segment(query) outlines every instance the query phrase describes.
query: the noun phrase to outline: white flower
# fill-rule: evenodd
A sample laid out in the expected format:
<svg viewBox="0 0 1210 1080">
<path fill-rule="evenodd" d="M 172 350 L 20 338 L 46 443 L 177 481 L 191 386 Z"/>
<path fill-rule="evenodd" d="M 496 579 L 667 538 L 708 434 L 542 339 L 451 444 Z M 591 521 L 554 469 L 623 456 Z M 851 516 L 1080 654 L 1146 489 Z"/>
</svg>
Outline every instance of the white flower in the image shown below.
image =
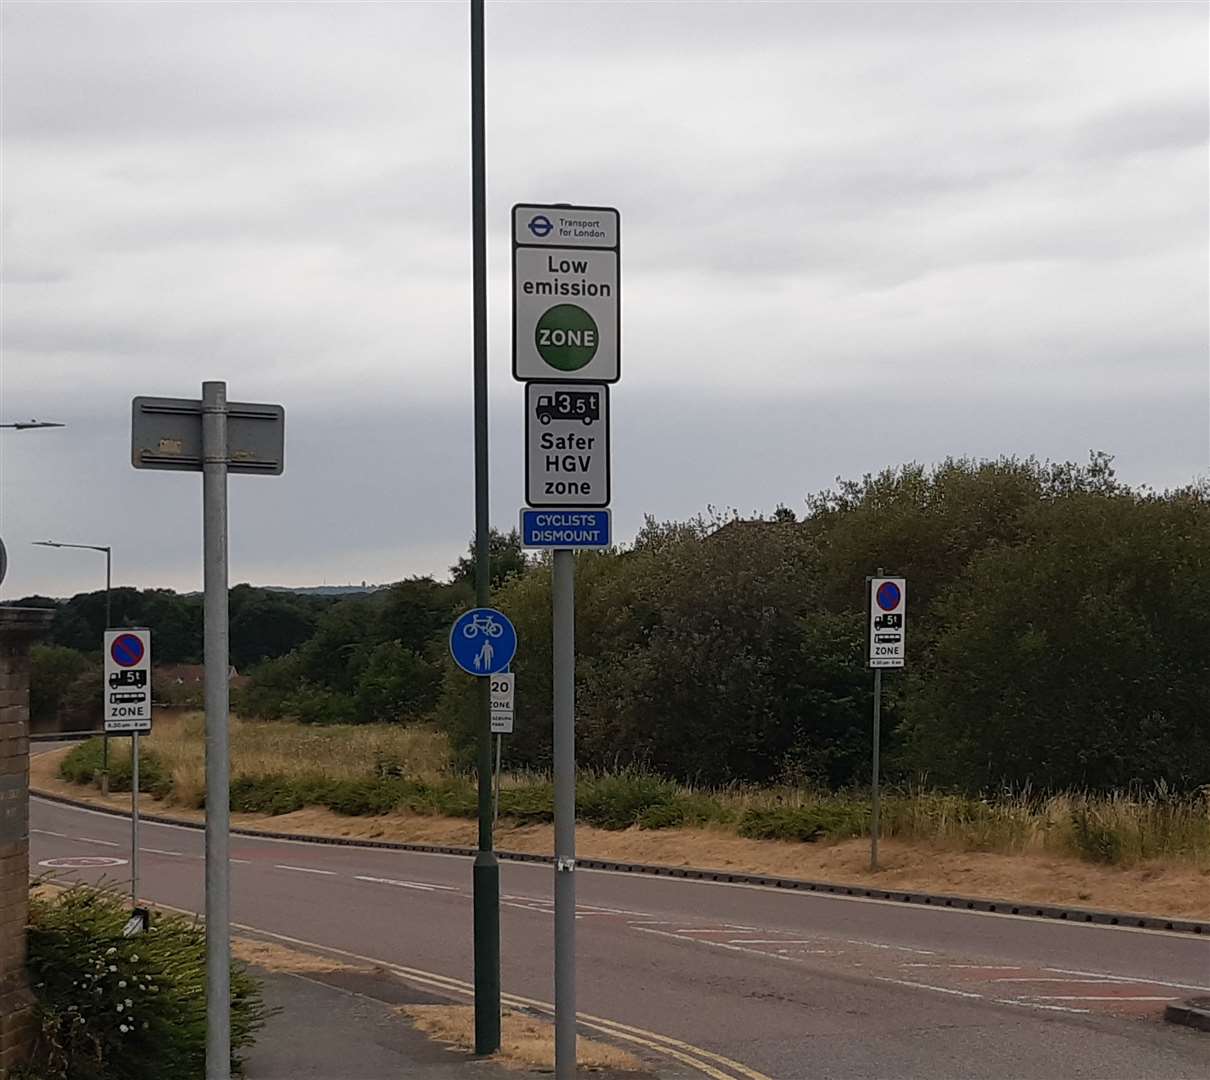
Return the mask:
<svg viewBox="0 0 1210 1080">
<path fill-rule="evenodd" d="M 116 1007 L 116 1011 L 120 1013 L 121 1012 L 122 1012 L 124 1008 L 123 1004 L 119 1003 Z"/>
<path fill-rule="evenodd" d="M 117 969 L 116 965 L 109 965 L 108 971 L 112 972 L 116 972 L 118 970 Z"/>
<path fill-rule="evenodd" d="M 127 1025 L 121 1024 L 118 1029 L 123 1033 L 127 1033 L 129 1029 Z"/>
<path fill-rule="evenodd" d="M 116 954 L 117 950 L 115 947 L 111 947 L 106 951 L 105 956 L 112 956 Z"/>
<path fill-rule="evenodd" d="M 118 988 L 126 988 L 127 984 L 126 980 L 119 980 L 117 984 Z"/>
<path fill-rule="evenodd" d="M 126 1007 L 132 1007 L 133 1003 L 132 999 L 126 997 L 125 1002 Z"/>
<path fill-rule="evenodd" d="M 139 958 L 138 954 L 132 954 L 131 958 L 133 962 L 138 962 Z"/>
</svg>

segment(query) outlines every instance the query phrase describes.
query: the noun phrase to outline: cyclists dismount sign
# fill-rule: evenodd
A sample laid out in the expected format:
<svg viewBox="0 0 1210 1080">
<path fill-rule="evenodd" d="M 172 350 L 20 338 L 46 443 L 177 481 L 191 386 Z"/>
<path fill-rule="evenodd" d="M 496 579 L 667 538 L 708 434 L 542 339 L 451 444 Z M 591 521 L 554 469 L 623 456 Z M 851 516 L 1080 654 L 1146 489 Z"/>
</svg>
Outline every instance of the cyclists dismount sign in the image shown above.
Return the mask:
<svg viewBox="0 0 1210 1080">
<path fill-rule="evenodd" d="M 463 613 L 454 623 L 451 629 L 449 643 L 452 657 L 463 670 L 473 675 L 486 676 L 506 670 L 515 656 L 517 645 L 516 631 L 510 621 L 499 610 L 488 608 L 476 608 Z"/>
</svg>

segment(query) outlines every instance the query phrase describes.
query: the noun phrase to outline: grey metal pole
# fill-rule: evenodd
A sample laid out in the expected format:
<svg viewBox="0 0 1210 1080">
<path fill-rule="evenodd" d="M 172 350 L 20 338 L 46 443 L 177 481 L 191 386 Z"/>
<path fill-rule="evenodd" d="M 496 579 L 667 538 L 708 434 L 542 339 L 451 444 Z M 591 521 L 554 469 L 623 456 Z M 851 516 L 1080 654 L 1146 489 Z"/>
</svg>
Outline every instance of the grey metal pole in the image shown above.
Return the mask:
<svg viewBox="0 0 1210 1080">
<path fill-rule="evenodd" d="M 105 627 L 107 631 L 112 628 L 111 605 L 111 547 L 105 547 L 106 563 L 105 619 Z M 103 733 L 103 758 L 101 776 L 101 789 L 103 797 L 109 797 L 109 734 Z"/>
<path fill-rule="evenodd" d="M 139 872 L 139 849 L 138 845 L 139 821 L 139 732 L 132 732 L 132 804 L 131 821 L 132 825 L 131 848 L 131 896 L 132 908 L 138 906 Z"/>
<path fill-rule="evenodd" d="M 229 648 L 228 632 L 227 407 L 225 382 L 204 382 L 202 391 L 204 599 L 204 687 L 206 748 L 205 895 L 207 972 L 206 985 L 206 1080 L 230 1080 L 231 1056 L 230 1029 L 230 946 L 228 680 Z"/>
<path fill-rule="evenodd" d="M 571 550 L 558 549 L 553 554 L 552 603 L 553 669 L 553 749 L 555 796 L 555 878 L 554 882 L 555 974 L 555 1072 L 557 1080 L 571 1080 L 576 1074 L 575 891 L 575 811 L 576 787 L 574 735 L 575 713 L 575 689 L 574 598 L 575 556 Z"/>
<path fill-rule="evenodd" d="M 877 667 L 874 672 L 873 742 L 872 759 L 872 810 L 870 867 L 872 871 L 878 871 L 878 855 L 880 824 L 880 725 L 881 669 Z"/>
<path fill-rule="evenodd" d="M 475 581 L 476 605 L 485 608 L 490 602 L 487 337 L 487 295 L 484 64 L 484 0 L 470 0 L 470 18 L 472 194 L 472 252 L 473 392 L 475 465 Z M 499 864 L 493 849 L 491 735 L 490 728 L 490 677 L 480 677 L 477 698 L 478 849 L 473 866 L 473 912 L 475 1007 L 475 1054 L 493 1054 L 500 1046 L 500 967 Z"/>
</svg>

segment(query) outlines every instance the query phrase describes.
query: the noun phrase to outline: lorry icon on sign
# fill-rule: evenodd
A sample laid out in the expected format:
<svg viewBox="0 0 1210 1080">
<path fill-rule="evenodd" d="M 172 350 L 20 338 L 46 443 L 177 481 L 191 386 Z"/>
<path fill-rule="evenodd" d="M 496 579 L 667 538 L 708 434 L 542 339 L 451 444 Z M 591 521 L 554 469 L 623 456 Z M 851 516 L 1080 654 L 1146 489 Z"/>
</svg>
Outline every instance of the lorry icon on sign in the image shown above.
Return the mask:
<svg viewBox="0 0 1210 1080">
<path fill-rule="evenodd" d="M 902 629 L 903 621 L 903 617 L 902 613 L 876 615 L 874 625 L 875 630 L 895 630 Z"/>
<path fill-rule="evenodd" d="M 600 419 L 600 395 L 596 390 L 587 392 L 583 391 L 570 391 L 539 395 L 535 408 L 535 417 L 546 427 L 553 420 L 580 420 L 586 425 L 590 425 Z"/>
<path fill-rule="evenodd" d="M 109 677 L 109 685 L 112 690 L 124 686 L 131 687 L 146 687 L 147 673 L 145 669 L 127 670 L 112 672 Z"/>
</svg>

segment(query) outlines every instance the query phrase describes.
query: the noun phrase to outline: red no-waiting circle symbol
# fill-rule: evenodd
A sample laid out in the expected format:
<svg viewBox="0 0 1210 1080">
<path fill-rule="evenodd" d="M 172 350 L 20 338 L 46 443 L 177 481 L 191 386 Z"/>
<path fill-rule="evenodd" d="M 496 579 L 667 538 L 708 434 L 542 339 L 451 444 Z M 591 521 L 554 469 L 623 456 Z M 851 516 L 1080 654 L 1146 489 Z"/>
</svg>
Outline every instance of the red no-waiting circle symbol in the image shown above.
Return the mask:
<svg viewBox="0 0 1210 1080">
<path fill-rule="evenodd" d="M 891 581 L 884 581 L 879 587 L 876 594 L 876 600 L 880 608 L 887 612 L 892 611 L 899 606 L 901 599 L 901 592 L 897 584 Z"/>
<path fill-rule="evenodd" d="M 126 633 L 119 636 L 112 641 L 110 652 L 114 661 L 121 667 L 132 667 L 138 664 L 143 658 L 145 649 L 141 638 L 134 634 Z"/>
</svg>

